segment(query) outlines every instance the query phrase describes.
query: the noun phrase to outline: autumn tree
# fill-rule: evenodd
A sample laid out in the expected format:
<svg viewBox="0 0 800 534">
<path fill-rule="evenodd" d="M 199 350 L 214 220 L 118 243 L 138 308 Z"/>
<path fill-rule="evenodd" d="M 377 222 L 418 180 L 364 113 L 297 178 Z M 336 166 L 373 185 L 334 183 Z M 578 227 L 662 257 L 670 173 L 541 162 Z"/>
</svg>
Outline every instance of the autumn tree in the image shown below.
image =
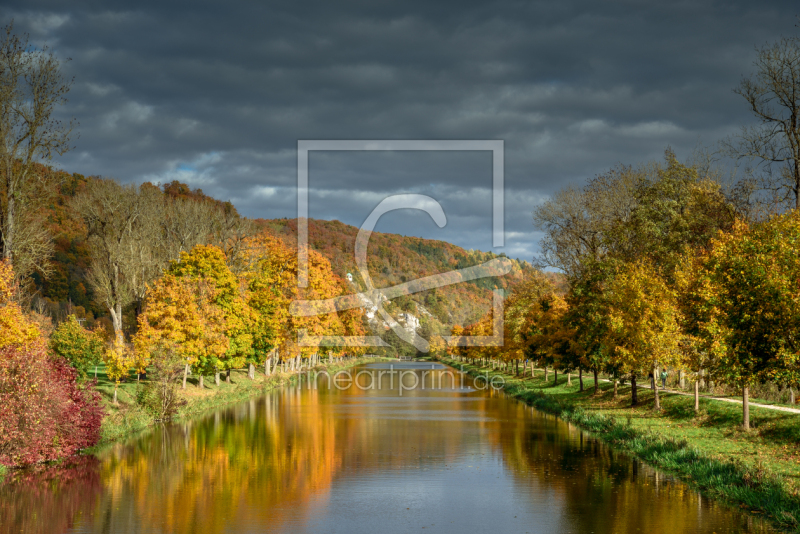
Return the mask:
<svg viewBox="0 0 800 534">
<path fill-rule="evenodd" d="M 76 317 L 72 314 L 53 331 L 50 337 L 50 348 L 56 354 L 64 358 L 70 365 L 76 369 L 81 377 L 86 377 L 93 366 L 97 366 L 102 360 L 104 349 L 104 341 L 98 333 L 83 328 Z"/>
<path fill-rule="evenodd" d="M 23 313 L 14 294 L 17 287 L 12 267 L 9 261 L 0 259 L 0 407 L 0 465 L 13 466 L 52 460 L 75 453 L 80 449 L 93 445 L 98 441 L 100 424 L 103 415 L 98 396 L 91 388 L 81 387 L 76 380 L 76 371 L 60 356 L 48 353 L 45 341 L 35 323 Z"/>
<path fill-rule="evenodd" d="M 605 342 L 620 367 L 631 372 L 652 371 L 655 402 L 655 410 L 661 410 L 657 380 L 658 368 L 673 367 L 680 363 L 681 317 L 674 290 L 666 284 L 653 266 L 643 261 L 623 265 L 609 284 L 606 296 L 609 310 L 609 326 Z"/>
<path fill-rule="evenodd" d="M 553 293 L 549 293 L 540 297 L 534 306 L 535 312 L 533 319 L 534 326 L 530 335 L 528 353 L 545 366 L 552 366 L 555 372 L 554 383 L 557 386 L 558 376 L 558 370 L 569 372 L 577 366 L 572 339 L 575 334 L 564 319 L 568 306 L 564 299 Z"/>
<path fill-rule="evenodd" d="M 248 285 L 250 306 L 257 312 L 259 326 L 256 330 L 254 345 L 259 359 L 268 357 L 275 350 L 279 350 L 283 357 L 307 355 L 317 351 L 318 347 L 302 344 L 298 338 L 301 333 L 312 338 L 326 336 L 364 335 L 362 309 L 341 310 L 324 308 L 313 314 L 290 314 L 291 301 L 299 300 L 312 302 L 321 301 L 344 295 L 345 285 L 341 278 L 334 274 L 329 261 L 314 250 L 309 251 L 309 283 L 307 288 L 297 288 L 297 253 L 295 248 L 288 246 L 279 239 L 263 234 L 247 241 L 251 267 L 245 275 Z M 332 347 L 327 350 L 339 352 L 341 347 Z"/>
<path fill-rule="evenodd" d="M 735 220 L 735 211 L 723 193 L 720 184 L 701 172 L 698 167 L 682 164 L 671 149 L 666 149 L 663 164 L 653 163 L 644 167 L 632 193 L 634 199 L 629 216 L 613 225 L 607 235 L 607 248 L 611 251 L 610 258 L 618 261 L 631 262 L 646 260 L 671 282 L 672 272 L 680 261 L 686 249 L 694 250 L 706 247 L 719 231 L 729 231 Z"/>
<path fill-rule="evenodd" d="M 609 310 L 607 295 L 608 284 L 613 275 L 613 262 L 608 260 L 597 262 L 587 260 L 581 277 L 573 280 L 566 298 L 568 309 L 564 315 L 564 321 L 574 333 L 572 340 L 573 367 L 577 368 L 581 374 L 581 391 L 583 387 L 582 372 L 584 369 L 593 370 L 595 393 L 599 391 L 598 374 L 601 370 L 610 371 L 617 375 L 621 372 L 611 359 L 604 341 L 609 329 Z M 632 376 L 634 385 L 637 377 Z"/>
<path fill-rule="evenodd" d="M 52 251 L 48 236 L 27 217 L 26 213 L 33 200 L 31 195 L 40 177 L 37 171 L 39 162 L 46 162 L 56 155 L 65 154 L 71 147 L 69 143 L 74 122 L 62 123 L 53 116 L 56 109 L 65 103 L 72 82 L 63 76 L 59 61 L 48 48 L 36 49 L 29 44 L 27 35 L 16 35 L 10 23 L 0 37 L 0 177 L 0 243 L 3 258 L 11 262 L 17 269 L 17 276 L 22 277 L 36 269 L 47 270 L 44 262 Z"/>
<path fill-rule="evenodd" d="M 542 297 L 552 292 L 553 288 L 551 282 L 539 272 L 533 271 L 519 284 L 515 287 L 513 292 L 507 297 L 504 303 L 504 345 L 503 350 L 516 359 L 521 359 L 529 356 L 528 351 L 532 336 L 536 327 L 534 315 Z"/>
<path fill-rule="evenodd" d="M 0 347 L 13 346 L 29 346 L 39 340 L 40 332 L 35 323 L 28 318 L 16 301 L 15 292 L 17 287 L 12 266 L 8 260 L 0 260 Z"/>
<path fill-rule="evenodd" d="M 222 366 L 222 360 L 229 348 L 229 342 L 225 334 L 225 317 L 222 309 L 213 303 L 216 289 L 211 281 L 200 279 L 193 280 L 168 274 L 154 283 L 148 294 L 143 311 L 138 318 L 139 328 L 134 338 L 134 345 L 138 354 L 147 359 L 154 353 L 165 355 L 178 354 L 184 367 L 183 388 L 190 368 L 195 365 L 200 374 Z"/>
<path fill-rule="evenodd" d="M 107 377 L 114 382 L 113 404 L 118 404 L 118 388 L 123 378 L 127 377 L 129 372 L 135 366 L 135 355 L 129 346 L 124 343 L 120 338 L 115 338 L 106 348 L 103 355 L 103 360 L 105 365 Z"/>
<path fill-rule="evenodd" d="M 225 254 L 218 248 L 212 245 L 198 245 L 188 252 L 181 253 L 180 261 L 173 262 L 168 271 L 172 275 L 194 281 L 208 283 L 214 288 L 210 299 L 212 304 L 221 310 L 224 320 L 223 332 L 229 342 L 223 358 L 215 361 L 216 370 L 241 368 L 254 355 L 253 340 L 256 321 L 255 312 L 249 304 L 246 284 L 237 277 L 228 267 Z"/>
<path fill-rule="evenodd" d="M 748 387 L 759 381 L 768 380 L 796 385 L 800 376 L 800 345 L 795 337 L 800 325 L 800 295 L 797 290 L 797 281 L 800 277 L 800 259 L 796 253 L 800 241 L 800 211 L 795 210 L 752 227 L 742 222 L 737 224 L 732 232 L 720 235 L 696 263 L 695 282 L 689 285 L 691 292 L 689 303 L 695 317 L 695 328 L 704 348 L 713 358 L 713 373 L 725 382 L 743 388 L 743 427 L 749 428 Z"/>
</svg>

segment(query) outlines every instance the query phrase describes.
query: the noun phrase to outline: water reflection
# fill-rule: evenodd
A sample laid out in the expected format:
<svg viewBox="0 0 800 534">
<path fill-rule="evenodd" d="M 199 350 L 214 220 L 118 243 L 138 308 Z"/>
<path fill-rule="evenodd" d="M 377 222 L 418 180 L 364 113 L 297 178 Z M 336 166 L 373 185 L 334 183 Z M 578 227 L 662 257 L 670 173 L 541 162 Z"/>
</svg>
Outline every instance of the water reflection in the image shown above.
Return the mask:
<svg viewBox="0 0 800 534">
<path fill-rule="evenodd" d="M 445 382 L 444 390 L 436 387 L 445 370 L 404 366 L 404 371 L 417 375 L 417 388 L 404 390 L 397 376 L 381 375 L 384 365 L 362 370 L 362 386 L 371 378 L 373 387 L 337 388 L 325 378 L 286 389 L 191 422 L 165 426 L 143 437 L 106 449 L 94 463 L 74 467 L 71 475 L 35 475 L 2 487 L 1 528 L 3 532 L 198 532 L 405 532 L 424 529 L 428 532 L 648 532 L 654 534 L 680 532 L 766 532 L 764 525 L 735 511 L 708 503 L 683 485 L 605 447 L 568 424 L 539 413 L 492 390 L 478 391 Z"/>
</svg>

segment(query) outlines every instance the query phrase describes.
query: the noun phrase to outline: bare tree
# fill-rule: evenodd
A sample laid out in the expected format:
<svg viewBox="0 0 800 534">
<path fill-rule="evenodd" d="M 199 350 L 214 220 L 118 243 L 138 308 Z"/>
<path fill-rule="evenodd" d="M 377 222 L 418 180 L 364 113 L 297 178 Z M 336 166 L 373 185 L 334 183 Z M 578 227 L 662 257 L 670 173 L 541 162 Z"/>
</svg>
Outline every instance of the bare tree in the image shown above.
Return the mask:
<svg viewBox="0 0 800 534">
<path fill-rule="evenodd" d="M 760 124 L 742 128 L 740 134 L 723 142 L 723 147 L 734 157 L 753 160 L 766 171 L 760 178 L 760 188 L 783 203 L 793 203 L 795 208 L 800 208 L 800 121 L 800 38 L 783 38 L 777 42 L 757 50 L 757 58 L 754 64 L 757 70 L 754 75 L 743 79 L 734 91 L 746 100 Z"/>
<path fill-rule="evenodd" d="M 98 299 L 102 301 L 109 310 L 116 337 L 121 341 L 123 337 L 123 308 L 134 302 L 148 274 L 147 263 L 152 260 L 151 248 L 159 242 L 157 228 L 158 220 L 153 220 L 152 207 L 148 201 L 151 197 L 132 185 L 123 186 L 110 179 L 97 179 L 92 181 L 86 191 L 74 199 L 74 207 L 87 226 L 88 240 L 92 253 L 92 261 L 88 278 Z"/>
<path fill-rule="evenodd" d="M 168 252 L 168 245 L 164 235 L 162 222 L 166 216 L 166 207 L 163 201 L 163 193 L 156 187 L 149 183 L 144 183 L 139 187 L 137 200 L 139 215 L 138 223 L 128 237 L 127 242 L 130 284 L 136 306 L 135 310 L 137 318 L 141 312 L 144 300 L 150 283 L 161 275 L 169 259 Z"/>
<path fill-rule="evenodd" d="M 252 220 L 241 217 L 234 209 L 223 209 L 217 208 L 214 220 L 214 233 L 211 237 L 211 243 L 222 249 L 226 256 L 228 266 L 232 272 L 238 274 L 248 269 L 246 250 L 247 238 L 255 234 L 255 226 Z"/>
<path fill-rule="evenodd" d="M 64 104 L 72 82 L 63 77 L 58 60 L 46 47 L 40 50 L 31 49 L 26 35 L 17 36 L 10 23 L 0 35 L 0 172 L 2 191 L 0 206 L 0 245 L 3 259 L 12 261 L 19 273 L 29 274 L 34 268 L 43 268 L 43 262 L 52 251 L 36 220 L 25 216 L 25 202 L 29 200 L 33 182 L 41 178 L 37 170 L 37 164 L 50 160 L 54 154 L 62 154 L 71 149 L 69 142 L 75 122 L 63 123 L 53 117 L 54 108 Z"/>
<path fill-rule="evenodd" d="M 165 197 L 165 215 L 162 223 L 167 259 L 178 260 L 181 252 L 189 252 L 195 245 L 208 243 L 215 231 L 216 212 L 217 208 L 211 203 L 200 200 Z"/>
<path fill-rule="evenodd" d="M 587 259 L 594 260 L 602 259 L 608 251 L 609 233 L 613 228 L 629 218 L 635 204 L 635 189 L 642 180 L 642 170 L 626 167 L 619 167 L 593 179 L 582 189 L 570 187 L 560 190 L 552 199 L 535 209 L 533 215 L 534 225 L 545 233 L 540 243 L 542 253 L 538 259 L 539 267 L 556 267 L 569 276 L 579 276 Z"/>
</svg>

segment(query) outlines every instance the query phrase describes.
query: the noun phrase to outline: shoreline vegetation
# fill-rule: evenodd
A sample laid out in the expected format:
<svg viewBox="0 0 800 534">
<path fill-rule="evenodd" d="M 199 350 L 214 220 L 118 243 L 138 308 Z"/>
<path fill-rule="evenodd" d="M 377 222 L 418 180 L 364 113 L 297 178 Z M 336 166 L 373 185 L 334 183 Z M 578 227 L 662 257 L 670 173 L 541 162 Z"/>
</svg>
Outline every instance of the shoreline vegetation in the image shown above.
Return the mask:
<svg viewBox="0 0 800 534">
<path fill-rule="evenodd" d="M 554 383 L 552 369 L 546 380 L 544 370 L 536 369 L 533 379 L 528 375 L 523 378 L 493 369 L 491 363 L 483 366 L 448 357 L 438 360 L 473 376 L 503 377 L 505 393 L 538 409 L 579 427 L 611 446 L 633 455 L 660 470 L 670 473 L 708 497 L 720 500 L 768 519 L 772 525 L 788 532 L 800 532 L 800 461 L 794 449 L 800 424 L 800 415 L 753 407 L 751 414 L 753 428 L 749 432 L 741 429 L 739 407 L 702 397 L 700 414 L 694 414 L 694 398 L 661 392 L 661 411 L 653 410 L 654 399 L 652 391 L 640 387 L 638 406 L 629 407 L 630 386 L 620 386 L 615 399 L 613 383 L 600 381 L 596 395 L 592 377 L 585 377 L 583 392 L 576 375 L 557 374 L 558 384 Z"/>
<path fill-rule="evenodd" d="M 248 369 L 240 369 L 232 370 L 230 383 L 223 379 L 218 386 L 212 381 L 205 381 L 203 389 L 197 388 L 197 377 L 188 381 L 182 396 L 186 402 L 169 421 L 173 422 L 199 416 L 214 410 L 259 396 L 283 386 L 295 383 L 302 378 L 307 371 L 326 371 L 333 373 L 360 365 L 387 359 L 378 356 L 339 358 L 329 363 L 325 363 L 295 371 L 285 371 L 277 370 L 269 376 L 257 372 L 252 380 L 248 375 Z M 156 419 L 136 402 L 136 393 L 139 386 L 135 380 L 118 387 L 118 405 L 113 404 L 113 383 L 98 383 L 97 389 L 101 392 L 106 412 L 101 428 L 100 441 L 94 446 L 81 452 L 90 454 L 98 452 L 106 447 L 164 422 Z"/>
<path fill-rule="evenodd" d="M 367 356 L 336 358 L 332 361 L 294 371 L 282 371 L 278 368 L 269 377 L 263 373 L 256 373 L 253 379 L 249 378 L 247 369 L 232 370 L 230 382 L 223 380 L 216 386 L 213 381 L 206 381 L 202 389 L 197 386 L 198 378 L 194 377 L 188 380 L 182 396 L 186 402 L 169 421 L 159 421 L 136 401 L 136 396 L 143 383 L 137 382 L 135 374 L 117 387 L 117 405 L 113 402 L 114 381 L 108 380 L 103 369 L 99 369 L 95 389 L 100 393 L 105 411 L 100 430 L 100 440 L 93 446 L 79 451 L 75 456 L 95 454 L 114 444 L 145 432 L 159 424 L 178 421 L 201 416 L 212 411 L 265 394 L 283 386 L 293 384 L 302 378 L 307 371 L 334 373 L 364 364 L 387 360 L 386 356 Z M 6 475 L 15 470 L 29 468 L 31 464 L 12 467 L 0 466 L 0 484 Z M 70 457 L 66 456 L 43 464 L 57 464 Z"/>
</svg>

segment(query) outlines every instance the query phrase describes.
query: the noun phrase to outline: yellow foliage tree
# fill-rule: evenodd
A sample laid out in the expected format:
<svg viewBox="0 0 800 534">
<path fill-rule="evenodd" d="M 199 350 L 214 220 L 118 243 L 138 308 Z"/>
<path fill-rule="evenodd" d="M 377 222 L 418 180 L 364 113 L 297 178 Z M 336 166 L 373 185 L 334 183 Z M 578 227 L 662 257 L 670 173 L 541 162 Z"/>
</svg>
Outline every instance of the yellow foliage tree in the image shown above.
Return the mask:
<svg viewBox="0 0 800 534">
<path fill-rule="evenodd" d="M 115 384 L 113 400 L 114 404 L 117 404 L 118 387 L 121 381 L 135 365 L 135 361 L 134 355 L 128 346 L 127 346 L 117 338 L 105 349 L 103 358 L 106 368 L 106 374 Z"/>
<path fill-rule="evenodd" d="M 652 371 L 655 400 L 655 409 L 660 409 L 657 380 L 657 367 L 677 366 L 680 362 L 681 316 L 675 292 L 648 262 L 640 261 L 627 264 L 620 268 L 608 286 L 607 297 L 610 327 L 604 341 L 619 368 L 632 373 Z"/>
<path fill-rule="evenodd" d="M 229 350 L 229 340 L 225 333 L 227 323 L 222 309 L 214 304 L 215 290 L 213 283 L 201 279 L 193 280 L 168 274 L 155 283 L 148 293 L 143 311 L 139 317 L 139 330 L 133 340 L 139 361 L 146 360 L 159 348 L 179 355 L 186 362 L 183 385 L 185 389 L 187 375 L 190 367 L 195 366 L 200 369 L 202 380 L 202 372 L 219 367 L 222 359 Z"/>
<path fill-rule="evenodd" d="M 15 345 L 26 346 L 40 340 L 40 332 L 35 323 L 27 318 L 20 307 L 14 300 L 15 285 L 13 269 L 9 261 L 3 260 L 0 264 L 0 347 Z"/>
<path fill-rule="evenodd" d="M 265 357 L 275 349 L 279 349 L 284 357 L 311 354 L 319 348 L 298 344 L 298 333 L 303 330 L 307 336 L 346 336 L 363 335 L 363 310 L 357 309 L 307 316 L 295 316 L 289 312 L 292 300 L 306 300 L 310 301 L 330 299 L 345 294 L 345 285 L 341 278 L 334 274 L 329 261 L 316 251 L 310 250 L 308 255 L 309 283 L 307 288 L 297 288 L 297 250 L 278 239 L 267 235 L 260 235 L 248 240 L 248 253 L 253 267 L 246 275 L 248 283 L 250 307 L 257 312 L 258 326 L 254 347 Z M 364 348 L 348 347 L 348 353 L 355 354 L 363 352 Z M 333 348 L 334 353 L 342 349 Z"/>
<path fill-rule="evenodd" d="M 172 263 L 168 272 L 173 275 L 193 281 L 205 283 L 214 288 L 210 298 L 211 303 L 221 309 L 224 315 L 224 332 L 228 340 L 228 347 L 223 358 L 210 358 L 209 362 L 217 365 L 216 369 L 233 369 L 240 368 L 254 356 L 254 345 L 253 333 L 256 329 L 257 318 L 255 312 L 248 303 L 249 297 L 246 286 L 227 266 L 225 255 L 221 249 L 212 245 L 197 245 L 189 252 L 181 253 L 180 261 Z M 209 368 L 205 364 L 202 368 Z"/>
</svg>

